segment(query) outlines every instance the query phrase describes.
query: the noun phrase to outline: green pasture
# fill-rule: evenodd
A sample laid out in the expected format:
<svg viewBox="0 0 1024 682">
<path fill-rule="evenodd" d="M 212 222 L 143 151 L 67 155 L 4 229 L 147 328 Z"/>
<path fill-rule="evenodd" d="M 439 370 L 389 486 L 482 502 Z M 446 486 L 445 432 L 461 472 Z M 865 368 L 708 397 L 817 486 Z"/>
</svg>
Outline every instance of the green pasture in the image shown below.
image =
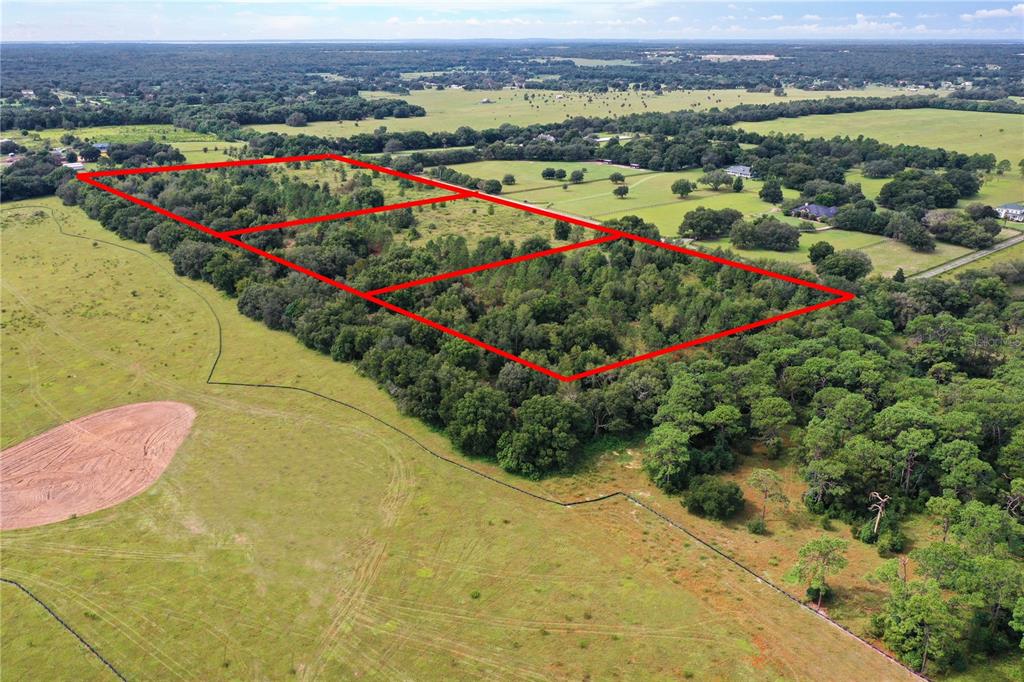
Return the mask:
<svg viewBox="0 0 1024 682">
<path fill-rule="evenodd" d="M 151 124 L 149 125 L 124 125 L 84 127 L 71 129 L 46 129 L 36 133 L 42 138 L 56 144 L 64 133 L 70 133 L 81 139 L 93 142 L 104 142 L 131 143 L 151 140 L 168 143 L 205 141 L 217 144 L 218 140 L 214 134 L 201 133 L 165 124 Z"/>
<path fill-rule="evenodd" d="M 992 173 L 984 175 L 984 182 L 977 197 L 961 200 L 960 205 L 964 205 L 977 202 L 997 206 L 1008 203 L 1024 203 L 1024 178 L 1015 170 L 1002 175 Z"/>
<path fill-rule="evenodd" d="M 695 242 L 693 246 L 707 248 L 727 248 L 746 260 L 764 259 L 810 266 L 808 258 L 809 247 L 820 240 L 832 244 L 836 250 L 854 249 L 863 252 L 871 258 L 874 273 L 891 277 L 899 267 L 908 275 L 933 267 L 971 252 L 971 249 L 938 242 L 934 253 L 917 253 L 897 240 L 876 235 L 832 229 L 821 232 L 801 234 L 799 247 L 797 251 L 781 252 L 759 249 L 741 250 L 732 246 L 728 238 L 704 242 Z"/>
<path fill-rule="evenodd" d="M 774 132 L 803 134 L 808 137 L 863 136 L 891 144 L 907 144 L 958 151 L 962 153 L 992 153 L 999 159 L 1009 159 L 1015 166 L 1024 155 L 1024 115 L 935 109 L 908 109 L 904 110 L 883 110 L 808 116 L 755 122 L 740 122 L 735 127 L 764 134 Z"/>
<path fill-rule="evenodd" d="M 233 160 L 233 157 L 227 156 L 227 150 L 244 146 L 242 142 L 227 142 L 220 140 L 204 140 L 200 141 L 181 141 L 172 143 L 186 158 L 186 163 L 207 163 Z"/>
<path fill-rule="evenodd" d="M 554 221 L 522 210 L 496 205 L 477 199 L 465 199 L 445 203 L 422 206 L 414 209 L 418 222 L 416 228 L 420 235 L 416 243 L 422 244 L 429 240 L 446 235 L 459 235 L 465 237 L 471 249 L 484 237 L 498 237 L 506 241 L 522 241 L 532 236 L 542 236 L 558 247 L 568 242 L 554 240 L 553 233 Z M 588 238 L 599 236 L 588 232 Z M 405 238 L 410 239 L 407 231 Z"/>
<path fill-rule="evenodd" d="M 516 184 L 503 187 L 503 194 L 520 193 L 525 191 L 547 187 L 561 189 L 562 185 L 569 183 L 568 175 L 575 170 L 584 170 L 584 183 L 595 181 L 605 181 L 600 186 L 610 192 L 613 186 L 608 180 L 610 174 L 618 172 L 629 178 L 650 173 L 650 171 L 591 162 L 496 161 L 481 161 L 452 166 L 453 170 L 480 178 L 501 180 L 505 174 L 511 173 L 516 179 Z M 567 176 L 565 180 L 542 179 L 541 173 L 545 168 L 565 169 Z M 593 188 L 598 185 L 590 184 L 589 187 Z"/>
<path fill-rule="evenodd" d="M 672 236 L 678 234 L 678 228 L 685 214 L 700 206 L 718 209 L 733 208 L 749 215 L 771 212 L 777 208 L 761 200 L 757 195 L 763 183 L 756 180 L 745 180 L 744 191 L 737 193 L 727 188 L 716 192 L 702 187 L 682 200 L 671 192 L 671 185 L 680 178 L 695 181 L 704 174 L 699 169 L 679 172 L 657 173 L 628 177 L 625 184 L 629 187 L 629 194 L 621 199 L 612 194 L 614 184 L 598 182 L 567 186 L 564 190 L 561 185 L 540 189 L 515 193 L 514 198 L 540 206 L 600 220 L 606 220 L 627 215 L 636 215 L 658 226 L 663 235 Z M 786 197 L 795 197 L 798 193 L 784 189 Z"/>
<path fill-rule="evenodd" d="M 142 400 L 180 400 L 198 410 L 194 430 L 160 480 L 150 490 L 116 507 L 49 526 L 2 533 L 2 575 L 35 591 L 130 679 L 591 679 L 631 678 L 768 680 L 817 677 L 823 658 L 837 679 L 893 679 L 903 673 L 890 662 L 654 517 L 621 499 L 570 510 L 549 505 L 443 462 L 414 444 L 402 431 L 434 451 L 505 480 L 514 480 L 482 462 L 469 462 L 453 451 L 445 438 L 399 412 L 389 396 L 354 370 L 238 314 L 235 303 L 207 285 L 174 277 L 168 258 L 111 235 L 76 209 L 53 198 L 2 206 L 3 380 L 0 390 L 5 446 L 94 411 Z M 83 658 L 81 645 L 5 587 L 0 652 L 9 679 L 104 679 L 104 671 Z M 346 401 L 351 407 L 297 391 L 206 384 L 207 373 L 218 352 L 218 319 L 224 347 L 213 380 L 298 386 Z M 651 502 L 675 516 L 684 514 L 678 504 L 647 487 Z M 515 479 L 517 485 L 554 491 L 559 480 L 537 484 Z"/>
<path fill-rule="evenodd" d="M 263 132 L 333 136 L 347 136 L 360 132 L 370 132 L 381 126 L 400 132 L 420 130 L 428 132 L 454 131 L 462 125 L 478 129 L 495 128 L 505 123 L 520 125 L 558 122 L 574 116 L 612 117 L 636 113 L 661 111 L 722 109 L 742 104 L 756 104 L 782 101 L 857 96 L 889 97 L 908 93 L 902 89 L 886 87 L 872 87 L 860 90 L 833 92 L 789 90 L 786 98 L 779 98 L 769 93 L 750 93 L 743 89 L 726 89 L 671 91 L 658 96 L 652 91 L 636 91 L 601 93 L 590 93 L 508 89 L 486 90 L 435 89 L 414 91 L 400 97 L 411 103 L 423 106 L 428 114 L 424 117 L 357 121 L 319 121 L 297 128 L 281 124 L 254 125 L 253 129 Z M 367 92 L 363 96 L 374 98 L 396 98 L 395 93 Z"/>
<path fill-rule="evenodd" d="M 1024 243 L 1014 245 L 996 252 L 990 255 L 962 266 L 942 275 L 942 277 L 952 278 L 957 274 L 966 270 L 987 269 L 998 263 L 1012 261 L 1024 261 Z"/>
<path fill-rule="evenodd" d="M 188 163 L 204 163 L 230 160 L 226 153 L 227 149 L 244 146 L 243 142 L 226 142 L 211 134 L 199 133 L 169 125 L 153 124 L 151 125 L 97 126 L 72 129 L 48 129 L 36 132 L 31 132 L 26 136 L 12 133 L 12 138 L 20 143 L 30 147 L 42 146 L 42 142 L 47 142 L 52 146 L 59 146 L 62 135 L 69 133 L 89 142 L 124 143 L 134 143 L 149 140 L 170 144 L 182 152 Z M 90 166 L 86 170 L 93 170 Z"/>
</svg>

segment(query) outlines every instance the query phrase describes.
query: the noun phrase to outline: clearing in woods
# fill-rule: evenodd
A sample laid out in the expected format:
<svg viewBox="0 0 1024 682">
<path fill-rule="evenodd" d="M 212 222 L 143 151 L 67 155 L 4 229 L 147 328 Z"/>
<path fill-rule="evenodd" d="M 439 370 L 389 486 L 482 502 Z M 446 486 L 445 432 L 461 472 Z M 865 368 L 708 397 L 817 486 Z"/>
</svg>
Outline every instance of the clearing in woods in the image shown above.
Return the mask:
<svg viewBox="0 0 1024 682">
<path fill-rule="evenodd" d="M 174 277 L 166 257 L 111 235 L 81 213 L 53 198 L 3 206 L 4 447 L 75 418 L 130 401 L 177 400 L 196 407 L 193 432 L 153 488 L 115 507 L 55 525 L 3 533 L 4 577 L 21 582 L 49 603 L 131 679 L 344 678 L 474 678 L 563 679 L 629 677 L 642 670 L 648 679 L 721 678 L 753 680 L 796 679 L 909 678 L 903 669 L 623 498 L 569 509 L 547 504 L 434 458 L 411 439 L 467 465 L 442 436 L 400 413 L 386 394 L 356 372 L 238 314 L 234 303 L 207 285 Z M 62 674 L 85 668 L 80 644 L 52 627 L 27 598 L 17 601 L 6 587 L 0 654 L 12 679 Z M 212 380 L 299 386 L 352 402 L 355 409 L 300 391 L 207 384 L 207 374 L 218 353 L 218 330 L 224 346 Z M 545 494 L 589 482 L 586 477 L 555 479 L 539 484 L 513 479 L 478 461 L 472 468 Z M 662 511 L 690 524 L 677 502 L 643 485 L 639 494 Z M 589 481 L 598 493 L 610 482 Z"/>
</svg>

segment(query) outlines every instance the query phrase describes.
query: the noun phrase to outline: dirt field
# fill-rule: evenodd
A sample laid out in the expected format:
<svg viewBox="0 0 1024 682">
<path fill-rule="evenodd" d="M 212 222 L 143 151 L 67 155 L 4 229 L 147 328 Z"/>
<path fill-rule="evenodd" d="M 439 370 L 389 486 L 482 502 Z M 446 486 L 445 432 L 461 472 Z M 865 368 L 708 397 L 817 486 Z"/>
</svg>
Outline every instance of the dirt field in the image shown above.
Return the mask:
<svg viewBox="0 0 1024 682">
<path fill-rule="evenodd" d="M 144 491 L 157 480 L 189 433 L 196 414 L 193 408 L 183 403 L 165 401 L 130 404 L 89 415 L 64 424 L 0 452 L 0 498 L 4 510 L 0 518 L 0 530 L 36 527 L 111 507 Z"/>
</svg>

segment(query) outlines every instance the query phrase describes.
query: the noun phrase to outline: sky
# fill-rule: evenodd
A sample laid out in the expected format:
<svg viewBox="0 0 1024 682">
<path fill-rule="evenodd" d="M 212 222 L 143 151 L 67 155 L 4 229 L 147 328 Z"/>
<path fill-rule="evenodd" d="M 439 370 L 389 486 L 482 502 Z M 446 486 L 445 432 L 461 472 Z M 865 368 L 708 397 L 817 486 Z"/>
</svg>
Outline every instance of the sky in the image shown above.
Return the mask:
<svg viewBox="0 0 1024 682">
<path fill-rule="evenodd" d="M 758 40 L 786 39 L 967 40 L 1024 41 L 1024 2 L 836 0 L 829 2 L 725 1 L 682 2 L 667 0 L 434 0 L 426 3 L 397 0 L 324 0 L 303 2 L 284 0 L 165 0 L 161 2 L 115 2 L 107 0 L 0 0 L 0 37 L 4 41 L 196 41 L 481 39 Z"/>
</svg>

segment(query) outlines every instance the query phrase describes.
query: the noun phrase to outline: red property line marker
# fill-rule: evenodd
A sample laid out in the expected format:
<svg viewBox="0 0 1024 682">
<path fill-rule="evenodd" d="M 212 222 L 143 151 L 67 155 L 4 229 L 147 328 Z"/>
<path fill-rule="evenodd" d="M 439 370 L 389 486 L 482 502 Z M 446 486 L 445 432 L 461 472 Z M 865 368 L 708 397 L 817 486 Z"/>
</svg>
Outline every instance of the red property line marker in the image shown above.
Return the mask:
<svg viewBox="0 0 1024 682">
<path fill-rule="evenodd" d="M 280 229 L 320 222 L 345 219 L 358 216 L 401 209 L 430 204 L 441 203 L 470 197 L 465 193 L 459 193 L 386 205 L 306 218 L 226 231 L 219 233 L 228 236 L 235 236 L 276 229 Z"/>
<path fill-rule="evenodd" d="M 334 154 L 304 156 L 91 172 L 77 174 L 79 180 L 221 240 L 318 280 L 373 304 L 409 318 L 560 381 L 570 382 L 754 329 L 854 299 L 852 293 L 736 261 L 629 233 L 576 217 L 544 209 L 428 178 L 418 176 Z M 315 160 L 334 160 L 449 191 L 452 195 L 419 201 L 415 204 L 474 198 L 589 228 L 604 233 L 606 237 L 548 250 L 366 292 L 361 291 L 237 239 L 233 235 L 325 220 L 338 219 L 338 215 L 309 218 L 282 224 L 222 232 L 217 231 L 100 182 L 94 178 L 160 172 L 182 171 Z M 563 375 L 381 299 L 376 295 L 542 256 L 620 239 L 628 239 L 831 294 L 835 298 L 627 359 L 611 363 L 569 376 Z M 412 202 L 380 207 L 375 212 L 403 208 Z"/>
<path fill-rule="evenodd" d="M 564 381 L 568 378 L 549 369 L 479 340 L 410 311 L 361 291 L 271 253 L 265 251 L 233 237 L 229 237 L 199 223 L 175 214 L 89 177 L 82 177 L 90 174 L 78 174 L 77 178 L 91 185 L 161 214 L 168 218 L 182 223 L 209 235 L 272 261 L 384 308 L 406 316 L 421 323 L 465 341 L 554 378 Z"/>
<path fill-rule="evenodd" d="M 459 277 L 485 270 L 574 250 L 620 239 L 621 238 L 612 234 L 604 237 L 518 256 L 485 264 L 397 284 L 366 292 L 371 295 L 378 295 L 447 279 Z"/>
</svg>

